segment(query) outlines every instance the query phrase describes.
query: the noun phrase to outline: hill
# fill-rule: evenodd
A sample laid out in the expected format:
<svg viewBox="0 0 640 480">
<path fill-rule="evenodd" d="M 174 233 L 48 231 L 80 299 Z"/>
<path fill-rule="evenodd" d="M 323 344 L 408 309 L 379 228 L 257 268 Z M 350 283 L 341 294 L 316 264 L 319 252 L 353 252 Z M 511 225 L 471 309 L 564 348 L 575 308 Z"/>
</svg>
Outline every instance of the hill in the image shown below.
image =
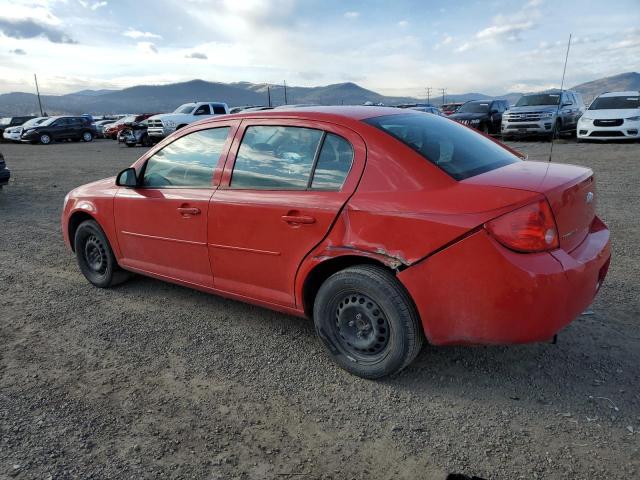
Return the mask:
<svg viewBox="0 0 640 480">
<path fill-rule="evenodd" d="M 77 114 L 88 113 L 99 114 L 172 111 L 181 104 L 198 100 L 213 100 L 226 102 L 229 106 L 246 105 L 267 105 L 267 89 L 271 92 L 272 105 L 285 104 L 283 85 L 244 82 L 226 83 L 194 80 L 186 82 L 163 85 L 141 85 L 119 90 L 87 90 L 59 96 L 49 95 L 42 96 L 43 109 L 50 114 Z M 329 105 L 374 103 L 393 104 L 425 102 L 424 98 L 400 97 L 385 96 L 350 82 L 314 87 L 287 86 L 287 104 L 306 103 Z M 640 90 L 640 74 L 635 71 L 592 81 L 572 87 L 584 95 L 586 102 L 604 90 Z M 15 92 L 0 95 L 0 117 L 5 116 L 32 114 L 38 111 L 37 96 L 31 93 Z M 495 97 L 479 93 L 448 94 L 446 102 L 461 102 L 478 99 L 505 98 L 514 104 L 522 93 L 514 92 Z M 442 103 L 441 97 L 434 96 L 431 102 L 437 105 Z"/>
<path fill-rule="evenodd" d="M 598 95 L 604 92 L 611 91 L 619 91 L 640 90 L 640 73 L 634 72 L 628 72 L 580 84 L 572 88 L 583 95 L 585 102 L 589 102 Z"/>
</svg>

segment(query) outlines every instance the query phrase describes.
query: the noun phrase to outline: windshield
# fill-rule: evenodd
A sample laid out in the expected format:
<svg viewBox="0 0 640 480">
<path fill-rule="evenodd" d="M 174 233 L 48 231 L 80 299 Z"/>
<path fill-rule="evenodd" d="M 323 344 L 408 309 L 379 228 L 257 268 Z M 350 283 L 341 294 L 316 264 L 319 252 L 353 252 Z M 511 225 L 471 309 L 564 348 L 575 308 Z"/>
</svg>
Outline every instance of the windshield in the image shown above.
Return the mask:
<svg viewBox="0 0 640 480">
<path fill-rule="evenodd" d="M 187 114 L 191 113 L 195 106 L 195 104 L 191 103 L 186 104 L 182 105 L 176 109 L 173 113 Z"/>
<path fill-rule="evenodd" d="M 26 128 L 34 126 L 39 125 L 48 119 L 46 118 L 37 118 L 29 120 L 22 125 L 23 128 Z"/>
<path fill-rule="evenodd" d="M 599 97 L 595 99 L 589 107 L 589 110 L 620 109 L 636 109 L 640 108 L 640 96 L 611 96 L 609 97 Z"/>
<path fill-rule="evenodd" d="M 559 94 L 536 94 L 532 95 L 525 95 L 520 98 L 516 104 L 516 107 L 531 106 L 556 105 L 558 105 L 560 96 Z"/>
<path fill-rule="evenodd" d="M 487 113 L 489 110 L 489 102 L 467 102 L 458 109 L 455 113 Z"/>
<path fill-rule="evenodd" d="M 52 117 L 48 119 L 39 124 L 41 126 L 49 126 L 56 120 L 61 117 Z"/>
<path fill-rule="evenodd" d="M 493 141 L 457 123 L 439 116 L 415 114 L 400 114 L 376 117 L 365 120 L 365 122 L 385 132 L 413 149 L 429 161 L 443 170 L 456 180 L 462 180 L 519 161 L 517 157 Z"/>
</svg>

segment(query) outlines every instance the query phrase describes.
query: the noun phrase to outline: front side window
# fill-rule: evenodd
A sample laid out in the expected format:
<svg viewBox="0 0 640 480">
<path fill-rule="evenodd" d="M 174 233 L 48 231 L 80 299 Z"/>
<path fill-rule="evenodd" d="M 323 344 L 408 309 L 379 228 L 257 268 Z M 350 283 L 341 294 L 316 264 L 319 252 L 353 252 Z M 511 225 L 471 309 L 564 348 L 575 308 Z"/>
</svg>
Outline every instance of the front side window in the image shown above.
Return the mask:
<svg viewBox="0 0 640 480">
<path fill-rule="evenodd" d="M 517 157 L 491 140 L 457 123 L 441 117 L 432 115 L 410 114 L 399 114 L 371 118 L 364 121 L 390 135 L 413 149 L 427 160 L 439 167 L 456 180 L 462 180 L 519 161 Z"/>
<path fill-rule="evenodd" d="M 231 187 L 241 189 L 276 189 L 303 190 L 307 188 L 317 150 L 323 134 L 320 130 L 300 127 L 276 126 L 250 126 L 246 130 L 236 158 L 231 180 Z"/>
<path fill-rule="evenodd" d="M 210 107 L 207 103 L 206 105 L 202 105 L 198 107 L 194 113 L 194 115 L 210 115 L 211 113 Z"/>
<path fill-rule="evenodd" d="M 194 132 L 179 138 L 149 158 L 144 169 L 143 186 L 159 188 L 168 187 L 181 187 L 208 188 L 212 186 L 213 173 L 221 156 L 230 128 L 225 126 L 217 128 Z"/>
<path fill-rule="evenodd" d="M 213 113 L 216 115 L 225 114 L 227 113 L 224 106 L 220 105 L 213 105 Z"/>
</svg>

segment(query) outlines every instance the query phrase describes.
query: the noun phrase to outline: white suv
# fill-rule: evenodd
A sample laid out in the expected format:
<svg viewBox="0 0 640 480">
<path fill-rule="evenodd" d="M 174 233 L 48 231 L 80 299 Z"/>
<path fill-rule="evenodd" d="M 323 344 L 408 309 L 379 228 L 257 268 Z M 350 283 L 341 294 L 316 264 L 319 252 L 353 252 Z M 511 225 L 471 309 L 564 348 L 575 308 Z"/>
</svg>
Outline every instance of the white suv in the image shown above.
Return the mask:
<svg viewBox="0 0 640 480">
<path fill-rule="evenodd" d="M 148 119 L 148 127 L 147 131 L 149 136 L 152 141 L 157 142 L 179 129 L 198 120 L 205 118 L 230 113 L 226 103 L 212 102 L 194 102 L 182 105 L 176 109 L 173 113 L 154 115 Z"/>
<path fill-rule="evenodd" d="M 577 136 L 578 140 L 607 140 L 630 139 L 640 139 L 640 91 L 627 91 L 625 92 L 608 92 L 600 95 L 594 100 L 579 121 Z"/>
</svg>

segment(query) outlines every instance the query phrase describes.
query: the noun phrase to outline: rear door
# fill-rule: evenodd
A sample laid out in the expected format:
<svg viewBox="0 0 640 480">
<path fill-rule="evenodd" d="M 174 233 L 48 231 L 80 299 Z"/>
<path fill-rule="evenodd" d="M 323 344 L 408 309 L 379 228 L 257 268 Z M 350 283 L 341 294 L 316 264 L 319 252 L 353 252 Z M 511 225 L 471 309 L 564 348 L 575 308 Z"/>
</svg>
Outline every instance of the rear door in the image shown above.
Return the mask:
<svg viewBox="0 0 640 480">
<path fill-rule="evenodd" d="M 183 135 L 148 158 L 139 173 L 142 179 L 140 188 L 120 188 L 114 200 L 114 211 L 122 265 L 196 285 L 211 287 L 213 283 L 207 245 L 207 222 L 209 202 L 219 180 L 222 168 L 233 134 L 239 122 L 217 123 L 215 128 L 199 129 Z"/>
<path fill-rule="evenodd" d="M 297 268 L 308 252 L 323 239 L 330 229 L 338 213 L 355 189 L 365 164 L 366 150 L 363 140 L 351 130 L 328 123 L 282 119 L 250 119 L 243 122 L 230 153 L 220 187 L 213 196 L 209 210 L 209 248 L 216 289 L 275 304 L 290 306 L 295 304 L 294 285 Z"/>
</svg>

